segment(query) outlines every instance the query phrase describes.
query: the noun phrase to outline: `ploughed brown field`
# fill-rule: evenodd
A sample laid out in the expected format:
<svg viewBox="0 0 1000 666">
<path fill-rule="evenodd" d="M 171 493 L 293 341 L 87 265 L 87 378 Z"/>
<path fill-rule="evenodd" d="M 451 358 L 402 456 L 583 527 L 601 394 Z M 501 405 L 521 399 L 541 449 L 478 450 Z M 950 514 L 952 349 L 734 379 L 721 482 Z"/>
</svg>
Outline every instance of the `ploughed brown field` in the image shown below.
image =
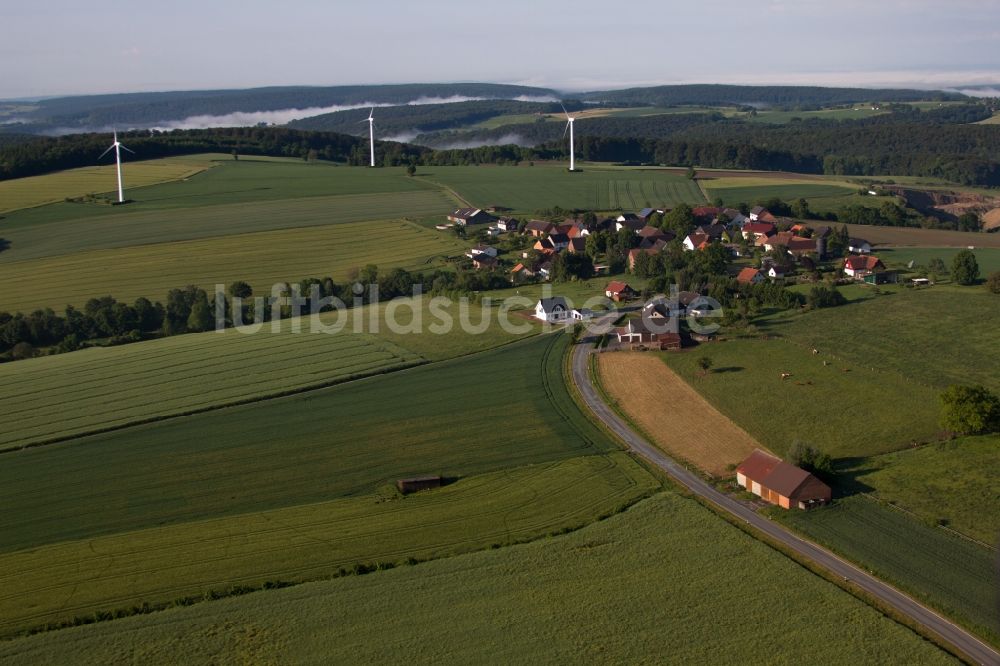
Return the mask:
<svg viewBox="0 0 1000 666">
<path fill-rule="evenodd" d="M 1000 248 L 1000 233 L 975 233 L 943 230 L 902 227 L 858 225 L 847 224 L 846 226 L 851 236 L 863 238 L 874 245 L 891 246 L 935 247 L 953 247 Z M 839 228 L 840 224 L 832 221 L 831 226 Z"/>
<path fill-rule="evenodd" d="M 752 437 L 715 408 L 653 353 L 635 352 L 610 352 L 598 355 L 600 380 L 606 392 L 618 408 L 640 427 L 652 441 L 673 457 L 686 461 L 715 476 L 728 474 L 727 465 L 739 463 L 756 448 L 764 448 Z"/>
</svg>

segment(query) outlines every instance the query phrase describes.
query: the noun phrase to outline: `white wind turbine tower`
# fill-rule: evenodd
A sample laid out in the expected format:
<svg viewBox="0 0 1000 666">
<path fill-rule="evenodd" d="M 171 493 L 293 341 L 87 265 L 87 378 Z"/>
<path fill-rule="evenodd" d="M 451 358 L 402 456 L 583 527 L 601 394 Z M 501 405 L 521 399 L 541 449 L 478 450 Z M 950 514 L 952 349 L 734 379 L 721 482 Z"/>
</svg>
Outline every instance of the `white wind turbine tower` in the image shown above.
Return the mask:
<svg viewBox="0 0 1000 666">
<path fill-rule="evenodd" d="M 118 141 L 116 131 L 115 131 L 112 145 L 98 158 L 99 160 L 114 148 L 115 152 L 117 170 L 118 202 L 120 204 L 124 203 L 122 178 L 121 159 L 121 150 L 123 149 L 131 153 L 136 154 Z"/>
<path fill-rule="evenodd" d="M 369 124 L 370 144 L 370 167 L 374 167 L 375 165 L 374 140 L 373 123 L 373 115 L 374 107 L 372 107 L 368 118 L 366 119 Z M 363 119 L 362 123 L 366 121 Z"/>
<path fill-rule="evenodd" d="M 574 138 L 573 125 L 575 118 L 570 115 L 563 104 L 561 103 L 562 108 L 567 118 L 567 124 L 563 136 L 565 136 L 568 129 L 569 135 L 569 144 L 570 162 L 569 171 L 575 171 Z"/>
</svg>

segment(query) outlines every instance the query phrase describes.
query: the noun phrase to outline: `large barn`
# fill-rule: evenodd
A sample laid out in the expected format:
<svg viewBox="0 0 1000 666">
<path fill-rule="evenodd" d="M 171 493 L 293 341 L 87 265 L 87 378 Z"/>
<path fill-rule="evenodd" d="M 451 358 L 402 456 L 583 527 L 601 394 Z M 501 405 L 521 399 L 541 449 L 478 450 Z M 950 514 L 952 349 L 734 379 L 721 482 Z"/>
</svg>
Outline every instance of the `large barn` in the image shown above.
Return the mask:
<svg viewBox="0 0 1000 666">
<path fill-rule="evenodd" d="M 811 474 L 800 468 L 796 467 L 758 449 L 739 465 L 736 471 L 737 483 L 752 493 L 771 503 L 787 509 L 793 508 L 806 509 L 829 503 L 832 496 L 830 487 Z"/>
</svg>

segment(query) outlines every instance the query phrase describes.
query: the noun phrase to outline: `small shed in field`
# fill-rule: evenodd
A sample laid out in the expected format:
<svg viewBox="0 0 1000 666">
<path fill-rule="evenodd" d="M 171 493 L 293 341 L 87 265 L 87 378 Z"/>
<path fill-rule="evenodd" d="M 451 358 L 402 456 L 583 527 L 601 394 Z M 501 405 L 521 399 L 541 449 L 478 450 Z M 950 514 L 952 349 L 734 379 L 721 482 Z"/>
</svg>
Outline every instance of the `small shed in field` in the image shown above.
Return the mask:
<svg viewBox="0 0 1000 666">
<path fill-rule="evenodd" d="M 770 503 L 786 509 L 794 508 L 807 509 L 829 503 L 833 496 L 830 487 L 811 474 L 778 458 L 757 449 L 736 470 L 737 484 Z"/>
<path fill-rule="evenodd" d="M 442 483 L 442 476 L 424 476 L 397 480 L 396 485 L 398 489 L 403 495 L 424 490 L 441 487 Z"/>
</svg>

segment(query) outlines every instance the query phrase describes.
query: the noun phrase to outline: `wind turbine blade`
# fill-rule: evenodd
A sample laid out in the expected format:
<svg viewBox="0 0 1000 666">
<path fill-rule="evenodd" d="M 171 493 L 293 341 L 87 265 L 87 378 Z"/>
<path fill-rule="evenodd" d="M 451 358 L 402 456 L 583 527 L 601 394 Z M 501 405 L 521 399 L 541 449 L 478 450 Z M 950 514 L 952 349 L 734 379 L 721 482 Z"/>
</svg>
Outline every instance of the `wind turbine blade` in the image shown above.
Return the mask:
<svg viewBox="0 0 1000 666">
<path fill-rule="evenodd" d="M 135 154 L 135 152 L 130 149 L 126 147 L 122 144 L 119 144 L 119 147 L 124 150 L 130 153 Z"/>
<path fill-rule="evenodd" d="M 560 105 L 564 113 L 567 117 L 568 119 L 569 115 L 568 112 L 566 109 L 566 108 L 562 102 L 560 100 Z"/>
<path fill-rule="evenodd" d="M 369 118 L 370 119 L 374 118 L 373 117 L 373 114 L 374 108 L 373 106 L 370 111 Z"/>
<path fill-rule="evenodd" d="M 99 157 L 98 160 L 102 159 L 105 155 L 106 155 L 115 147 L 113 143 L 112 145 L 105 150 Z"/>
<path fill-rule="evenodd" d="M 570 123 L 568 121 L 566 125 L 565 124 L 563 135 L 563 137 L 564 139 L 570 127 Z"/>
</svg>

